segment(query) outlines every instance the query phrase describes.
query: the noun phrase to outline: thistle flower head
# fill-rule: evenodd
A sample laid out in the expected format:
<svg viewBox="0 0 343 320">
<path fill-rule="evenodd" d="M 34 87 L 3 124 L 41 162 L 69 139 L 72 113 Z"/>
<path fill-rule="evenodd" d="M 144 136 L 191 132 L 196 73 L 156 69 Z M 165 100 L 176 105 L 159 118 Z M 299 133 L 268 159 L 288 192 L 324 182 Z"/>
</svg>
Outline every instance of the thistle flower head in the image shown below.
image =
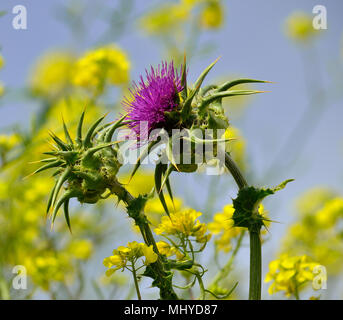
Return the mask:
<svg viewBox="0 0 343 320">
<path fill-rule="evenodd" d="M 146 70 L 146 82 L 141 75 L 139 84 L 134 83 L 131 91 L 131 97 L 126 98 L 123 103 L 128 113 L 129 127 L 134 130 L 137 136 L 141 138 L 151 132 L 151 130 L 158 128 L 165 128 L 167 124 L 167 119 L 166 112 L 170 112 L 176 109 L 179 104 L 179 92 L 181 92 L 183 88 L 181 84 L 181 76 L 175 68 L 173 63 L 163 62 L 156 68 L 151 67 L 150 71 Z M 147 132 L 141 132 L 140 126 L 140 122 L 147 122 Z"/>
</svg>

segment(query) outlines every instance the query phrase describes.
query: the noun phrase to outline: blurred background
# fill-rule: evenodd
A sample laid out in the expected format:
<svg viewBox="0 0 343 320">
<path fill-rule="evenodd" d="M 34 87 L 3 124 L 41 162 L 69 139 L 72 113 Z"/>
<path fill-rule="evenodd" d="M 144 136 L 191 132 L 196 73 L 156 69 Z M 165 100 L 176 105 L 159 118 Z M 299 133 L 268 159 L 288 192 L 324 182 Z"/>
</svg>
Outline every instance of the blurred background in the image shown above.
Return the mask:
<svg viewBox="0 0 343 320">
<path fill-rule="evenodd" d="M 270 270 L 269 263 L 284 256 L 306 256 L 327 269 L 327 289 L 313 292 L 310 283 L 304 286 L 301 298 L 339 299 L 343 297 L 341 288 L 343 259 L 343 132 L 342 128 L 343 110 L 343 26 L 342 21 L 343 3 L 339 1 L 324 1 L 327 12 L 327 30 L 315 30 L 312 25 L 314 7 L 320 3 L 311 0 L 263 1 L 214 0 L 138 1 L 133 0 L 95 1 L 82 0 L 19 1 L 27 10 L 27 30 L 16 30 L 13 26 L 15 0 L 2 0 L 0 6 L 0 284 L 1 299 L 136 299 L 130 274 L 118 272 L 107 278 L 102 261 L 117 247 L 140 238 L 122 207 L 111 198 L 94 205 L 81 205 L 75 201 L 71 207 L 72 236 L 60 214 L 52 232 L 45 218 L 46 203 L 53 181 L 48 173 L 22 179 L 38 168 L 38 164 L 29 164 L 42 158 L 41 153 L 48 149 L 48 129 L 60 134 L 62 126 L 62 116 L 68 125 L 73 129 L 82 111 L 87 105 L 86 123 L 90 123 L 94 118 L 107 112 L 109 121 L 116 119 L 122 110 L 121 102 L 131 84 L 152 65 L 156 66 L 163 60 L 172 60 L 179 66 L 186 52 L 189 67 L 188 82 L 194 81 L 204 68 L 220 56 L 220 60 L 206 79 L 206 84 L 219 83 L 236 78 L 251 78 L 271 81 L 271 84 L 240 86 L 269 91 L 252 97 L 236 97 L 224 100 L 231 127 L 230 135 L 237 138 L 230 146 L 230 152 L 243 169 L 250 184 L 261 186 L 275 186 L 286 179 L 296 179 L 287 188 L 264 202 L 264 206 L 272 222 L 264 234 L 263 255 L 263 279 Z M 199 172 L 195 174 L 176 174 L 171 177 L 178 207 L 191 207 L 203 213 L 201 221 L 207 224 L 210 231 L 215 229 L 214 216 L 231 203 L 237 191 L 230 175 L 212 176 Z M 217 230 L 199 258 L 208 271 L 204 277 L 205 284 L 210 285 L 232 255 L 238 236 L 226 230 Z M 230 288 L 237 280 L 239 284 L 231 298 L 246 299 L 249 279 L 249 238 L 244 237 L 228 276 L 220 280 L 222 288 Z M 135 194 L 149 192 L 153 184 L 152 169 L 146 165 L 127 187 Z M 14 275 L 12 269 L 16 264 L 27 267 L 28 283 L 26 290 L 15 290 L 11 285 Z M 142 280 L 141 288 L 145 298 L 157 299 L 158 293 L 148 280 Z M 263 299 L 285 298 L 283 288 L 268 293 L 269 283 L 263 283 Z M 148 203 L 147 214 L 158 220 L 163 211 L 156 199 Z M 120 178 L 127 182 L 131 166 L 122 167 Z M 104 59 L 108 73 L 101 72 L 96 59 Z M 194 292 L 185 294 L 184 298 L 197 297 L 198 289 L 194 286 Z M 181 273 L 179 283 L 185 281 Z"/>
</svg>

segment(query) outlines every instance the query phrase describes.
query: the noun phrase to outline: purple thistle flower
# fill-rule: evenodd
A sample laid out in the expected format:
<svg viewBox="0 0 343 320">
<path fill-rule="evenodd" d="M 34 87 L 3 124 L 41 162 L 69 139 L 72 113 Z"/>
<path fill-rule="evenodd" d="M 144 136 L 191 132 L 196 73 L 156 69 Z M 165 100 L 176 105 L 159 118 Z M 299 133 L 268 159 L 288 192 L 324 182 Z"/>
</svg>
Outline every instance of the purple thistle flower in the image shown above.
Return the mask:
<svg viewBox="0 0 343 320">
<path fill-rule="evenodd" d="M 149 73 L 146 69 L 146 83 L 141 75 L 139 85 L 133 82 L 133 90 L 130 89 L 131 96 L 124 99 L 123 104 L 128 113 L 127 118 L 130 122 L 128 125 L 136 134 L 139 140 L 147 139 L 150 132 L 154 129 L 165 128 L 167 120 L 165 113 L 174 110 L 178 105 L 178 94 L 183 88 L 181 84 L 181 75 L 174 67 L 173 63 L 162 62 L 155 70 L 152 65 Z M 141 122 L 145 122 L 147 124 L 141 129 Z"/>
</svg>

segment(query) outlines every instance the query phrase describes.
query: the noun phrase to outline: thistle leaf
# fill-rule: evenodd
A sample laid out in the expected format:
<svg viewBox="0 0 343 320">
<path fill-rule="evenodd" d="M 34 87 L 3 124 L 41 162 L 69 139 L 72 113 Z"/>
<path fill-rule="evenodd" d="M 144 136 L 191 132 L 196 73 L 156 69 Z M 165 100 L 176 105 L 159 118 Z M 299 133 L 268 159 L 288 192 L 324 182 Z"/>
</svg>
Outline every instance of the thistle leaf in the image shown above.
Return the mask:
<svg viewBox="0 0 343 320">
<path fill-rule="evenodd" d="M 182 118 L 185 119 L 187 118 L 191 110 L 191 104 L 193 100 L 193 99 L 198 92 L 205 78 L 209 72 L 217 62 L 219 59 L 218 57 L 216 60 L 205 69 L 196 81 L 194 85 L 194 88 L 190 93 L 186 100 L 185 100 L 181 114 Z"/>
<path fill-rule="evenodd" d="M 138 169 L 139 169 L 141 163 L 149 154 L 153 149 L 154 147 L 158 142 L 158 140 L 154 141 L 151 141 L 148 145 L 143 151 L 142 153 L 137 160 L 134 168 L 130 176 L 129 182 L 130 184 L 130 182 Z"/>
<path fill-rule="evenodd" d="M 233 96 L 246 95 L 250 95 L 260 93 L 262 93 L 266 91 L 246 90 L 229 90 L 227 91 L 219 92 L 211 95 L 203 99 L 201 104 L 199 107 L 199 111 L 200 113 L 204 113 L 206 111 L 206 107 L 211 103 L 218 99 L 221 99 L 225 97 Z"/>
<path fill-rule="evenodd" d="M 239 79 L 235 80 L 226 82 L 219 87 L 216 91 L 219 92 L 226 91 L 231 88 L 237 85 L 248 83 L 272 83 L 268 81 L 267 81 L 252 79 Z"/>
<path fill-rule="evenodd" d="M 72 147 L 74 143 L 70 135 L 67 127 L 63 118 L 62 117 L 63 126 L 65 137 L 68 142 Z"/>
<path fill-rule="evenodd" d="M 55 187 L 53 198 L 52 196 L 52 201 L 51 205 L 54 206 L 59 192 L 63 184 L 69 177 L 72 171 L 70 167 L 67 167 L 67 168 L 62 174 L 58 180 L 56 184 L 56 189 Z"/>
<path fill-rule="evenodd" d="M 78 124 L 77 128 L 77 132 L 76 141 L 79 146 L 83 145 L 82 144 L 82 128 L 84 119 L 85 111 L 83 111 Z"/>
<path fill-rule="evenodd" d="M 124 115 L 117 121 L 112 125 L 106 133 L 104 140 L 106 142 L 110 142 L 115 131 L 115 130 L 121 126 L 123 122 L 127 115 Z"/>
<path fill-rule="evenodd" d="M 70 198 L 69 198 L 65 200 L 64 205 L 64 211 L 65 219 L 69 229 L 69 230 L 72 235 L 72 232 L 70 220 L 69 211 L 69 204 Z"/>
<path fill-rule="evenodd" d="M 95 130 L 102 121 L 106 116 L 107 115 L 105 115 L 100 118 L 91 126 L 87 132 L 86 137 L 85 135 L 84 143 L 83 143 L 85 148 L 87 148 L 91 147 L 91 139 L 93 134 Z"/>
<path fill-rule="evenodd" d="M 181 85 L 183 88 L 181 92 L 180 93 L 181 96 L 183 101 L 185 101 L 187 98 L 188 93 L 187 92 L 187 78 L 186 80 L 187 74 L 186 75 L 187 71 L 186 55 L 184 55 L 184 62 L 182 68 L 181 81 Z"/>
<path fill-rule="evenodd" d="M 163 192 L 163 190 L 161 190 L 161 185 L 162 177 L 165 172 L 167 168 L 167 165 L 165 164 L 159 163 L 156 165 L 154 179 L 155 177 L 155 187 L 157 191 L 160 201 L 167 215 L 170 216 L 170 214 L 165 199 Z"/>
<path fill-rule="evenodd" d="M 236 199 L 233 199 L 233 203 L 234 211 L 232 219 L 233 219 L 235 227 L 247 227 L 249 230 L 251 227 L 255 227 L 259 228 L 264 225 L 263 220 L 265 220 L 263 216 L 258 213 L 258 208 L 262 200 L 266 197 L 278 191 L 283 189 L 288 183 L 295 179 L 289 179 L 274 188 L 258 188 L 253 186 L 245 187 L 240 190 Z"/>
<path fill-rule="evenodd" d="M 60 166 L 63 162 L 62 160 L 57 160 L 53 162 L 51 162 L 39 168 L 33 172 L 30 176 L 38 173 L 48 169 Z"/>
</svg>

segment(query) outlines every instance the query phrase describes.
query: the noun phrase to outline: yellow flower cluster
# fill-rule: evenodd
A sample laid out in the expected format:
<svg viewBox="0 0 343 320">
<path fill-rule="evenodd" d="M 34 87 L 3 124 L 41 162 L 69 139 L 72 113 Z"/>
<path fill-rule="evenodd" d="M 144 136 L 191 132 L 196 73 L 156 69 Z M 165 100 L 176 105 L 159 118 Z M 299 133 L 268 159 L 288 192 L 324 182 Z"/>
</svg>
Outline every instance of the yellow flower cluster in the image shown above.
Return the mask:
<svg viewBox="0 0 343 320">
<path fill-rule="evenodd" d="M 296 41 L 303 42 L 305 42 L 309 40 L 316 34 L 316 30 L 313 28 L 312 21 L 312 16 L 304 12 L 295 12 L 288 17 L 286 21 L 285 27 L 286 33 L 290 38 Z"/>
<path fill-rule="evenodd" d="M 34 95 L 51 98 L 53 98 L 60 94 L 67 88 L 70 83 L 70 75 L 74 64 L 75 58 L 71 53 L 64 51 L 53 51 L 45 54 L 39 58 L 30 73 L 29 84 L 31 91 Z"/>
<path fill-rule="evenodd" d="M 279 259 L 270 262 L 269 267 L 269 271 L 266 276 L 265 282 L 273 281 L 268 290 L 269 294 L 273 294 L 280 291 L 284 291 L 285 295 L 289 298 L 293 294 L 298 300 L 299 296 L 299 291 L 304 288 L 305 284 L 313 280 L 314 276 L 313 269 L 318 263 L 312 261 L 309 257 L 305 255 L 301 256 L 290 256 L 287 254 L 282 254 Z"/>
<path fill-rule="evenodd" d="M 66 89 L 70 89 L 72 84 L 78 87 L 80 86 L 101 93 L 106 84 L 120 85 L 128 82 L 130 65 L 126 54 L 120 47 L 114 45 L 108 45 L 86 52 L 83 56 L 78 59 L 72 53 L 65 51 L 56 51 L 48 52 L 37 60 L 30 73 L 29 84 L 30 89 L 33 95 L 51 99 L 60 97 Z"/>
<path fill-rule="evenodd" d="M 164 34 L 175 31 L 181 27 L 183 23 L 190 21 L 192 12 L 193 10 L 200 9 L 200 13 L 197 17 L 199 25 L 205 29 L 215 29 L 222 26 L 224 18 L 224 9 L 221 0 L 181 0 L 177 3 L 169 2 L 164 3 L 153 11 L 150 12 L 142 18 L 141 23 L 142 28 L 148 33 L 157 35 L 160 34 Z"/>
<path fill-rule="evenodd" d="M 224 206 L 223 211 L 214 215 L 213 221 L 208 224 L 208 228 L 212 234 L 218 236 L 215 240 L 217 250 L 221 250 L 225 252 L 229 252 L 232 248 L 231 240 L 238 237 L 243 229 L 238 227 L 233 227 L 233 221 L 232 217 L 234 212 L 233 204 L 231 204 Z M 264 208 L 264 207 L 261 203 L 259 207 L 259 212 L 262 216 L 267 218 L 267 213 Z M 268 228 L 269 223 L 268 221 L 263 221 Z M 265 234 L 267 230 L 262 230 L 261 235 Z"/>
<path fill-rule="evenodd" d="M 283 251 L 296 255 L 304 253 L 309 255 L 327 267 L 328 271 L 333 274 L 340 272 L 343 261 L 342 257 L 343 245 L 341 238 L 342 232 L 341 223 L 343 216 L 343 198 L 338 196 L 333 192 L 327 189 L 320 188 L 316 188 L 304 194 L 298 202 L 297 206 L 299 214 L 299 220 L 293 223 L 289 228 L 285 238 L 283 240 Z"/>
<path fill-rule="evenodd" d="M 148 246 L 145 244 L 134 241 L 128 243 L 126 247 L 122 246 L 118 247 L 119 248 L 113 250 L 113 255 L 104 259 L 103 262 L 104 266 L 108 268 L 105 275 L 109 276 L 119 269 L 125 268 L 129 262 L 133 265 L 139 258 L 144 256 L 145 258 L 144 264 L 148 265 L 157 261 L 158 257 L 154 251 L 152 245 Z"/>
<path fill-rule="evenodd" d="M 220 0 L 208 0 L 206 1 L 205 2 L 204 7 L 201 12 L 201 16 L 200 21 L 203 28 L 208 29 L 216 29 L 221 27 L 223 23 L 224 17 L 224 9 L 222 5 Z"/>
<path fill-rule="evenodd" d="M 159 253 L 168 257 L 176 255 L 176 258 L 179 260 L 183 259 L 185 255 L 177 248 L 164 241 L 160 241 L 156 243 Z"/>
<path fill-rule="evenodd" d="M 234 212 L 234 209 L 232 205 L 226 205 L 221 213 L 218 213 L 214 215 L 213 221 L 208 224 L 208 228 L 212 234 L 216 235 L 220 235 L 215 241 L 216 246 L 218 250 L 221 250 L 225 252 L 229 252 L 232 246 L 231 244 L 231 240 L 236 237 L 241 233 L 241 228 L 233 227 L 233 221 L 232 217 Z"/>
<path fill-rule="evenodd" d="M 0 135 L 0 153 L 5 153 L 9 151 L 15 147 L 20 141 L 20 136 L 17 134 L 13 134 L 11 135 Z"/>
<path fill-rule="evenodd" d="M 184 209 L 184 210 L 170 214 L 170 218 L 166 216 L 162 217 L 161 222 L 155 230 L 156 234 L 161 235 L 180 235 L 186 237 L 195 237 L 198 243 L 205 243 L 210 240 L 211 234 L 206 234 L 207 230 L 207 227 L 205 223 L 201 223 L 197 218 L 203 214 L 193 209 Z"/>
<path fill-rule="evenodd" d="M 119 85 L 127 83 L 129 79 L 129 74 L 130 64 L 126 54 L 122 49 L 115 45 L 108 45 L 85 53 L 76 63 L 72 78 L 73 84 L 90 89 L 96 90 L 98 92 L 102 92 L 106 84 Z"/>
<path fill-rule="evenodd" d="M 27 275 L 30 276 L 33 282 L 44 290 L 48 291 L 50 287 L 53 282 L 63 282 L 68 281 L 69 283 L 72 279 L 72 269 L 71 262 L 68 256 L 62 253 L 56 253 L 48 251 L 45 253 L 41 253 L 32 259 L 32 257 L 24 259 L 24 265 L 27 270 Z"/>
<path fill-rule="evenodd" d="M 87 260 L 92 255 L 93 251 L 93 246 L 91 241 L 86 239 L 80 239 L 78 240 L 74 240 L 68 244 L 67 251 L 74 257 L 78 259 L 85 260 Z"/>
</svg>

